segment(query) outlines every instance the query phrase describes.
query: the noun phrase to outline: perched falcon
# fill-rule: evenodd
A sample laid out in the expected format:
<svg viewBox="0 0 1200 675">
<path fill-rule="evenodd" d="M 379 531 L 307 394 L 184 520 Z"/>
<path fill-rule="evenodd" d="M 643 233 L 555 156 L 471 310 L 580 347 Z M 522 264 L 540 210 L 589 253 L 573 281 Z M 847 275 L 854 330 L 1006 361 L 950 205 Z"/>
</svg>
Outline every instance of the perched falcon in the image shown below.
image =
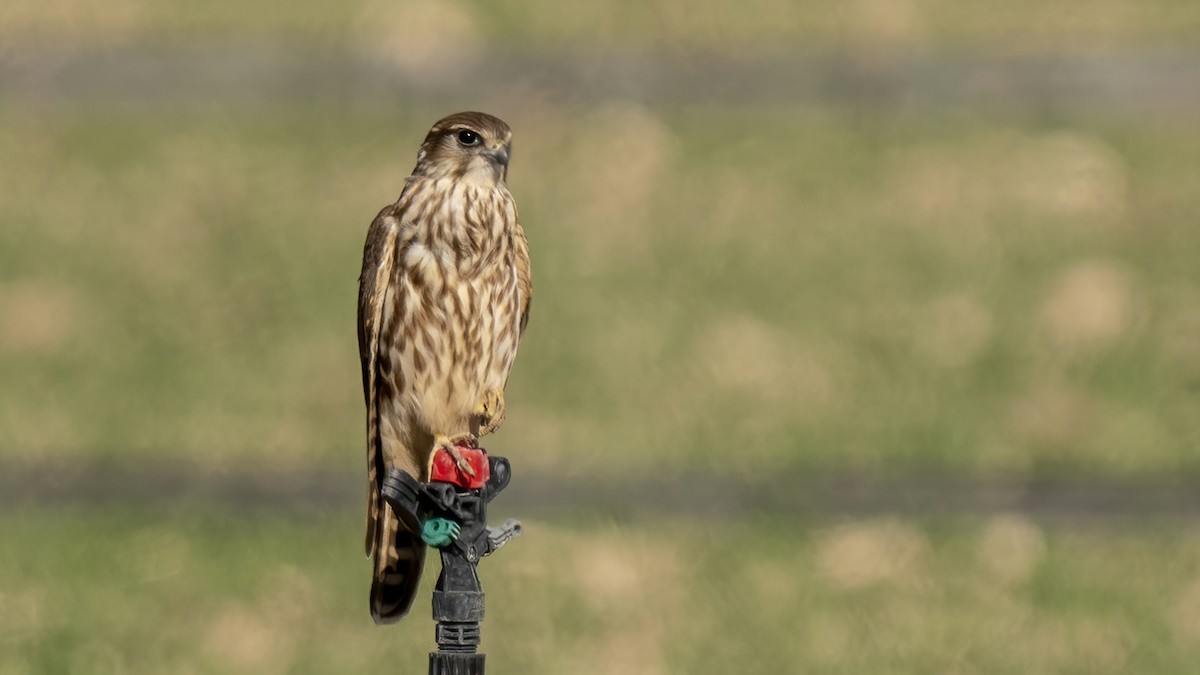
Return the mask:
<svg viewBox="0 0 1200 675">
<path fill-rule="evenodd" d="M 449 115 L 432 126 L 418 153 L 416 166 L 395 203 L 384 208 L 370 226 L 365 245 L 359 293 L 358 336 L 367 414 L 368 495 L 366 553 L 374 559 L 374 576 L 370 596 L 371 613 L 376 623 L 392 623 L 403 617 L 411 606 L 422 568 L 425 550 L 419 533 L 408 531 L 380 496 L 381 483 L 388 470 L 397 467 L 424 481 L 434 449 L 444 448 L 470 473 L 455 445 L 469 445 L 499 427 L 505 415 L 504 390 L 528 318 L 532 286 L 527 243 L 506 180 L 512 132 L 506 123 L 479 111 Z"/>
</svg>

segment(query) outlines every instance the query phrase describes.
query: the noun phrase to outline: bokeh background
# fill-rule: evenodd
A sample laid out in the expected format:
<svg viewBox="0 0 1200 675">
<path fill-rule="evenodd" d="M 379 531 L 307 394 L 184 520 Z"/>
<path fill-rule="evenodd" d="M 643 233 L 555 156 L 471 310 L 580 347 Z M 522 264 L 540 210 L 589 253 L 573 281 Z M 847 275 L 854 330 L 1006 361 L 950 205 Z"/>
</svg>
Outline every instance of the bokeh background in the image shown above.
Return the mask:
<svg viewBox="0 0 1200 675">
<path fill-rule="evenodd" d="M 5 0 L 0 9 L 0 673 L 235 673 L 422 672 L 432 636 L 425 595 L 400 627 L 374 628 L 365 608 L 370 566 L 361 554 L 364 438 L 354 313 L 362 241 L 373 214 L 397 195 L 428 125 L 453 110 L 482 109 L 502 117 L 516 130 L 511 182 L 531 244 L 536 287 L 531 326 L 509 387 L 509 422 L 487 447 L 513 459 L 516 481 L 492 511 L 524 519 L 527 534 L 481 567 L 490 605 L 483 643 L 494 673 L 1187 673 L 1200 658 L 1200 2 L 1174 0 L 994 3 L 929 0 L 560 3 L 551 0 L 285 1 Z"/>
</svg>

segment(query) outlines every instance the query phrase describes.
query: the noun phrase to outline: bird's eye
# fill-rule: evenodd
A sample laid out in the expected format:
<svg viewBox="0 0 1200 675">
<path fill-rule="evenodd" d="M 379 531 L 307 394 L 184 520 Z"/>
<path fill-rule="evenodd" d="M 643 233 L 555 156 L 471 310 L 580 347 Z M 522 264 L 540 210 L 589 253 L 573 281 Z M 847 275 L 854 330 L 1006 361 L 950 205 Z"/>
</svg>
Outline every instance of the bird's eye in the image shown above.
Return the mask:
<svg viewBox="0 0 1200 675">
<path fill-rule="evenodd" d="M 457 137 L 460 143 L 464 146 L 472 146 L 476 145 L 480 142 L 480 138 L 478 134 L 469 130 L 463 130 L 458 133 Z"/>
</svg>

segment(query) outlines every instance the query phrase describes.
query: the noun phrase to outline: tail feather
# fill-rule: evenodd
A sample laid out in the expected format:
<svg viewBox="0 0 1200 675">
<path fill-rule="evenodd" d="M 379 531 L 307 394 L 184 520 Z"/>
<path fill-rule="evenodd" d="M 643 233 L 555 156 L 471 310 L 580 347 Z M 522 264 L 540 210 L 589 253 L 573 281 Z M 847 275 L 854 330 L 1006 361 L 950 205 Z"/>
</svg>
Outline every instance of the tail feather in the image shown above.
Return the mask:
<svg viewBox="0 0 1200 675">
<path fill-rule="evenodd" d="M 425 545 L 418 535 L 407 530 L 400 522 L 388 505 L 384 504 L 380 508 L 382 517 L 376 528 L 379 538 L 374 550 L 374 575 L 370 595 L 371 614 L 376 624 L 388 624 L 397 622 L 406 615 L 411 607 L 419 585 L 425 554 Z"/>
</svg>

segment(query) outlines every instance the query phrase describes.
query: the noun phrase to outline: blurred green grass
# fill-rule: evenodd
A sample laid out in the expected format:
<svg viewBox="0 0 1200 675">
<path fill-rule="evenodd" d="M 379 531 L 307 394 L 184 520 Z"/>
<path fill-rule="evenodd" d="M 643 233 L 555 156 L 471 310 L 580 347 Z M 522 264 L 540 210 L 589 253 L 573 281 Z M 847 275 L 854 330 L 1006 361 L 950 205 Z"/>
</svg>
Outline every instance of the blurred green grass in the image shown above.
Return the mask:
<svg viewBox="0 0 1200 675">
<path fill-rule="evenodd" d="M 852 469 L 938 466 L 971 471 L 1165 472 L 1196 468 L 1200 374 L 1200 232 L 1193 219 L 1200 210 L 1200 133 L 1187 121 L 993 119 L 949 114 L 871 118 L 834 106 L 720 112 L 515 104 L 503 113 L 518 131 L 512 182 L 531 241 L 537 290 L 533 324 L 512 378 L 510 422 L 493 443 L 533 465 L 576 470 L 662 466 L 685 461 L 743 471 L 816 465 Z M 0 116 L 0 212 L 7 244 L 0 249 L 0 446 L 22 458 L 173 456 L 203 463 L 259 460 L 345 464 L 357 451 L 363 428 L 353 314 L 363 231 L 377 209 L 396 196 L 427 120 L 403 108 L 374 113 L 329 109 L 145 116 L 87 111 L 32 112 L 13 105 Z"/>
<path fill-rule="evenodd" d="M 203 55 L 222 50 L 270 58 L 360 55 L 386 63 L 412 81 L 448 82 L 497 56 L 585 62 L 590 55 L 740 64 L 781 57 L 848 59 L 868 74 L 911 58 L 947 63 L 1013 56 L 1158 55 L 1195 49 L 1200 4 L 1183 0 L 983 3 L 915 1 L 564 4 L 547 2 L 155 3 L 8 0 L 0 11 L 0 75 L 18 74 L 26 100 L 0 89 L 0 459 L 5 463 L 237 467 L 360 467 L 363 435 L 353 312 L 362 236 L 377 209 L 394 198 L 445 98 L 501 115 L 517 132 L 511 181 L 533 248 L 536 294 L 532 323 L 510 386 L 508 424 L 488 445 L 530 471 L 618 476 L 686 470 L 744 477 L 910 472 L 1137 477 L 1197 471 L 1200 442 L 1200 134 L 1190 113 L 1147 107 L 1146 115 L 1082 106 L 1060 109 L 1036 97 L 998 109 L 869 100 L 647 106 L 539 88 L 421 100 L 419 87 L 365 102 L 293 96 L 234 105 L 63 96 L 53 67 L 64 54 Z M 633 522 L 609 522 L 610 506 L 579 503 L 584 520 L 529 520 L 525 537 L 483 567 L 491 605 L 483 633 L 493 672 L 1192 673 L 1200 640 L 1200 537 L 1192 520 L 1048 524 L 1014 514 L 945 521 L 882 517 L 821 521 L 654 518 L 629 504 Z M 368 621 L 360 512 L 335 512 L 322 519 L 254 513 L 187 511 L 153 503 L 140 510 L 13 508 L 0 512 L 0 672 L 355 672 L 419 669 L 432 640 L 424 591 L 411 624 L 378 631 Z"/>
<path fill-rule="evenodd" d="M 484 43 L 493 49 L 520 51 L 581 48 L 718 52 L 746 56 L 788 53 L 797 49 L 986 49 L 1010 52 L 1045 49 L 1122 48 L 1146 45 L 1189 47 L 1200 27 L 1200 9 L 1185 0 L 1159 0 L 1131 3 L 1120 0 L 1095 0 L 1084 7 L 1073 3 L 1023 0 L 1003 4 L 941 0 L 856 0 L 852 2 L 760 0 L 736 4 L 684 2 L 680 0 L 631 1 L 567 5 L 549 0 L 523 0 L 500 4 L 472 0 L 393 3 L 371 0 L 334 3 L 266 1 L 251 3 L 223 1 L 199 4 L 183 1 L 113 0 L 102 7 L 74 0 L 9 0 L 0 14 L 0 39 L 34 43 L 64 37 L 72 39 L 60 49 L 124 43 L 163 43 L 235 38 L 287 42 L 321 49 L 352 42 L 371 50 L 404 52 L 432 50 L 438 41 L 453 42 L 455 50 L 471 50 Z"/>
<path fill-rule="evenodd" d="M 780 672 L 1191 673 L 1200 648 L 1200 534 L 1194 526 L 1044 527 L 1017 516 L 1002 516 L 972 524 L 882 518 L 821 524 L 799 529 L 795 522 L 699 523 L 530 522 L 526 534 L 481 567 L 489 603 L 483 638 L 491 671 L 550 673 Z M 432 640 L 427 582 L 412 618 L 399 628 L 374 630 L 364 609 L 366 562 L 358 555 L 357 514 L 307 521 L 111 511 L 84 513 L 6 513 L 0 520 L 0 672 L 9 673 L 235 673 L 419 671 Z"/>
</svg>

